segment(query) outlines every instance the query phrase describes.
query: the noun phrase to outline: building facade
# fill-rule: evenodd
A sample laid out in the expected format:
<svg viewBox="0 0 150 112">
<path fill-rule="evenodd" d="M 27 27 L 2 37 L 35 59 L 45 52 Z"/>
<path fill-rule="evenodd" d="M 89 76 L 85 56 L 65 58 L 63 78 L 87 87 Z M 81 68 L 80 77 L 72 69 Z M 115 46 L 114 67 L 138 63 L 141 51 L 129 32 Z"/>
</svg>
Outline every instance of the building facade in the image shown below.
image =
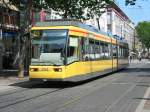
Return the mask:
<svg viewBox="0 0 150 112">
<path fill-rule="evenodd" d="M 99 18 L 98 19 L 100 26 L 100 30 L 101 30 L 110 34 L 120 37 L 121 39 L 125 39 L 128 43 L 129 45 L 129 49 L 132 51 L 133 50 L 135 45 L 134 46 L 135 42 L 134 43 L 135 39 L 135 28 L 134 23 L 132 23 L 130 19 L 128 17 L 119 7 L 115 2 L 114 4 L 113 4 L 106 9 L 104 14 Z M 87 24 L 92 25 L 98 28 L 98 23 L 96 18 L 86 21 Z"/>
<path fill-rule="evenodd" d="M 107 27 L 108 31 L 112 32 L 113 35 L 116 35 L 126 40 L 127 40 L 127 41 L 129 45 L 129 49 L 132 50 L 133 50 L 134 45 L 135 31 L 135 27 L 134 25 L 125 13 L 120 9 L 118 5 L 114 3 L 114 4 L 110 6 L 112 7 L 108 7 L 107 12 L 108 15 L 106 16 L 110 18 L 110 22 L 108 22 Z M 110 16 L 110 17 L 108 16 L 109 14 Z"/>
<path fill-rule="evenodd" d="M 15 7 L 11 5 L 7 5 L 7 7 L 1 0 L 0 3 L 0 16 L 1 14 L 0 21 L 0 53 L 1 51 L 0 56 L 0 70 L 5 69 L 11 69 L 15 68 L 13 66 L 13 62 L 17 53 L 18 49 L 16 49 L 18 45 L 17 42 L 17 36 L 19 29 L 19 13 L 16 7 Z M 8 0 L 4 1 L 7 2 L 7 1 Z"/>
</svg>

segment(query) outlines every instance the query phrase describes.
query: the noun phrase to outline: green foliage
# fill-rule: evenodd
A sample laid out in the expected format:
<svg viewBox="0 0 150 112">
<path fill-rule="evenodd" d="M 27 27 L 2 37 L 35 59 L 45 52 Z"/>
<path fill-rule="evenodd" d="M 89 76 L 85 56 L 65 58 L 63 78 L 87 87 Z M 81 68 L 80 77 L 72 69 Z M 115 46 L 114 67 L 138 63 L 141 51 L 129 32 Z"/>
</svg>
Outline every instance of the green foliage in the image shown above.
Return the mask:
<svg viewBox="0 0 150 112">
<path fill-rule="evenodd" d="M 19 8 L 20 2 L 20 0 L 10 0 L 9 2 Z"/>
<path fill-rule="evenodd" d="M 103 10 L 107 7 L 106 6 L 114 2 L 112 1 L 114 0 L 32 0 L 32 7 L 39 9 L 44 8 L 46 9 L 50 8 L 57 12 L 57 14 L 61 16 L 66 19 L 66 18 L 77 19 L 89 19 L 94 17 L 95 14 L 97 17 L 101 16 L 101 14 L 106 10 Z M 20 7 L 20 3 L 25 4 L 26 4 L 31 0 L 11 0 L 11 3 L 17 6 L 18 6 L 18 8 Z"/>
<path fill-rule="evenodd" d="M 125 0 L 125 4 L 126 6 L 129 5 L 135 5 L 136 0 Z"/>
<path fill-rule="evenodd" d="M 36 9 L 47 8 L 47 5 L 45 4 L 45 0 L 10 0 L 10 3 L 16 6 L 21 10 L 22 9 L 22 5 L 27 6 L 27 4 L 31 3 L 33 7 L 38 8 Z"/>
<path fill-rule="evenodd" d="M 79 0 L 47 0 L 46 3 L 48 6 L 49 7 L 53 9 L 53 10 L 57 12 L 57 14 L 63 17 L 64 18 L 76 18 L 77 16 L 77 19 L 82 18 L 82 15 L 84 11 L 83 10 L 84 8 L 79 4 L 81 4 Z"/>
<path fill-rule="evenodd" d="M 64 18 L 82 19 L 89 19 L 94 17 L 94 15 L 100 16 L 104 11 L 104 9 L 107 5 L 112 3 L 112 0 L 45 0 L 46 4 L 55 11 L 56 11 L 58 15 L 62 16 Z"/>
<path fill-rule="evenodd" d="M 145 46 L 146 47 L 149 49 L 150 47 L 150 22 L 140 22 L 136 27 L 136 29 L 138 37 L 140 40 Z"/>
</svg>

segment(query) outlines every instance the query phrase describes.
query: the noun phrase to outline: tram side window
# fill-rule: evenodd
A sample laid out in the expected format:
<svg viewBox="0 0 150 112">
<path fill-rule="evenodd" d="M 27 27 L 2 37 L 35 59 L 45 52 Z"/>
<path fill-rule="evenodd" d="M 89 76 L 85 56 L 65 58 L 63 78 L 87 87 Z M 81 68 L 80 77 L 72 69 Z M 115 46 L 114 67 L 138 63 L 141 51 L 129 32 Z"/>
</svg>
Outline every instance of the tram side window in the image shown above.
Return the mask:
<svg viewBox="0 0 150 112">
<path fill-rule="evenodd" d="M 102 49 L 101 57 L 102 55 L 103 59 L 107 59 L 111 58 L 111 53 L 110 55 L 111 49 L 111 45 L 107 43 L 101 43 Z"/>
<path fill-rule="evenodd" d="M 125 46 L 123 49 L 124 55 L 123 53 L 124 58 L 128 58 L 128 50 Z"/>
<path fill-rule="evenodd" d="M 105 57 L 105 43 L 102 42 L 101 45 L 102 50 L 101 54 L 101 58 L 104 59 Z"/>
<path fill-rule="evenodd" d="M 123 58 L 125 58 L 125 49 L 126 48 L 122 47 L 123 53 Z"/>
<path fill-rule="evenodd" d="M 125 55 L 125 51 L 123 46 L 122 48 L 122 56 L 124 59 Z"/>
<path fill-rule="evenodd" d="M 120 54 L 120 58 L 122 58 L 122 47 L 120 45 L 119 50 Z"/>
<path fill-rule="evenodd" d="M 125 46 L 119 46 L 119 51 L 118 49 L 119 53 L 119 57 L 122 58 L 127 58 L 128 56 L 128 48 Z"/>
<path fill-rule="evenodd" d="M 116 45 L 112 45 L 112 48 L 113 58 L 115 58 L 116 60 L 117 56 L 117 46 Z"/>
<path fill-rule="evenodd" d="M 100 53 L 101 55 L 101 51 L 100 42 L 99 41 L 95 41 L 95 59 L 97 60 L 101 58 Z"/>
<path fill-rule="evenodd" d="M 108 44 L 108 59 L 111 59 L 111 44 Z"/>
<path fill-rule="evenodd" d="M 89 57 L 89 52 L 90 54 L 89 47 L 89 39 L 87 38 L 81 38 L 81 46 L 82 60 L 85 61 L 89 61 L 90 60 Z"/>
<path fill-rule="evenodd" d="M 118 46 L 118 57 L 121 58 L 121 48 L 122 47 Z"/>
<path fill-rule="evenodd" d="M 124 58 L 125 57 L 124 54 L 125 56 L 124 49 L 122 46 L 119 46 L 119 56 L 120 58 Z"/>
<path fill-rule="evenodd" d="M 103 46 L 102 48 L 103 43 L 99 42 L 99 51 L 100 59 L 103 59 Z"/>
<path fill-rule="evenodd" d="M 75 61 L 79 61 L 79 54 L 78 56 L 79 52 L 78 49 L 79 51 L 78 46 L 78 38 L 73 36 L 70 36 L 69 40 L 69 44 L 67 50 L 67 63 L 71 63 Z"/>
<path fill-rule="evenodd" d="M 124 50 L 124 49 L 121 45 L 121 57 L 124 58 L 124 53 L 125 55 Z"/>
<path fill-rule="evenodd" d="M 90 39 L 89 44 L 89 56 L 90 60 L 95 60 L 95 44 L 94 40 Z"/>
<path fill-rule="evenodd" d="M 105 50 L 104 51 L 105 57 L 103 58 L 107 59 L 109 54 L 107 53 L 109 53 L 108 48 L 108 44 L 105 43 Z"/>
</svg>

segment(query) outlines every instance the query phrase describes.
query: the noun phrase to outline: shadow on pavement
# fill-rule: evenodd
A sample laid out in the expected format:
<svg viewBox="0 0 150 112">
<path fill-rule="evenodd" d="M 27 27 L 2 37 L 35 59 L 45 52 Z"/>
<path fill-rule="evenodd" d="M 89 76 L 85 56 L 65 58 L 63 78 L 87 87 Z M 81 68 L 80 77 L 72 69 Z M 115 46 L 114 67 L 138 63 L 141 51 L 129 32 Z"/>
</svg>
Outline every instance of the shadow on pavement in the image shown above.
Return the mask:
<svg viewBox="0 0 150 112">
<path fill-rule="evenodd" d="M 150 76 L 150 72 L 150 68 L 127 68 L 123 70 L 122 73 L 126 73 L 137 72 L 145 72 L 149 73 L 149 75 L 145 75 L 148 76 Z M 144 76 L 143 74 L 142 77 Z"/>
<path fill-rule="evenodd" d="M 110 74 L 111 73 L 107 74 L 96 77 L 86 80 L 75 82 L 71 82 L 67 81 L 69 82 L 65 81 L 67 82 L 55 81 L 44 81 L 46 82 L 42 81 L 27 81 L 16 83 L 9 85 L 10 86 L 15 86 L 23 88 L 69 88 L 85 84 L 91 82 L 95 80 L 97 80 L 101 78 L 106 77 L 110 75 Z"/>
</svg>

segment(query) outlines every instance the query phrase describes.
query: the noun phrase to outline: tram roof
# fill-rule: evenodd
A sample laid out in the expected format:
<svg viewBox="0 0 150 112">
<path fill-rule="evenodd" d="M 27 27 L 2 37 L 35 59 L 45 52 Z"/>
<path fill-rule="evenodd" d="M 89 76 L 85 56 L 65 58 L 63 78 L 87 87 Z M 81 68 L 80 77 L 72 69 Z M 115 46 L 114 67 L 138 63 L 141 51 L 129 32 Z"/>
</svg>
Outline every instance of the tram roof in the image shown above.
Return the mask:
<svg viewBox="0 0 150 112">
<path fill-rule="evenodd" d="M 73 20 L 52 20 L 43 22 L 38 22 L 34 25 L 36 26 L 40 27 L 38 26 L 45 26 L 43 27 L 50 26 L 73 26 L 85 29 L 96 33 L 104 35 L 109 37 L 113 37 L 111 34 L 107 33 L 97 29 L 97 28 L 94 27 L 90 25 L 88 25 L 76 20 L 77 21 Z"/>
<path fill-rule="evenodd" d="M 126 41 L 121 39 L 122 38 L 116 38 L 116 36 L 114 36 L 110 33 L 107 33 L 102 31 L 98 29 L 93 26 L 85 24 L 77 20 L 63 20 L 57 19 L 59 20 L 55 19 L 57 20 L 52 20 L 41 22 L 37 22 L 35 25 L 35 27 L 41 27 L 56 26 L 73 26 L 85 29 L 89 31 L 96 32 L 94 33 L 105 35 L 105 36 L 113 38 L 119 41 L 120 42 L 126 43 Z"/>
</svg>

